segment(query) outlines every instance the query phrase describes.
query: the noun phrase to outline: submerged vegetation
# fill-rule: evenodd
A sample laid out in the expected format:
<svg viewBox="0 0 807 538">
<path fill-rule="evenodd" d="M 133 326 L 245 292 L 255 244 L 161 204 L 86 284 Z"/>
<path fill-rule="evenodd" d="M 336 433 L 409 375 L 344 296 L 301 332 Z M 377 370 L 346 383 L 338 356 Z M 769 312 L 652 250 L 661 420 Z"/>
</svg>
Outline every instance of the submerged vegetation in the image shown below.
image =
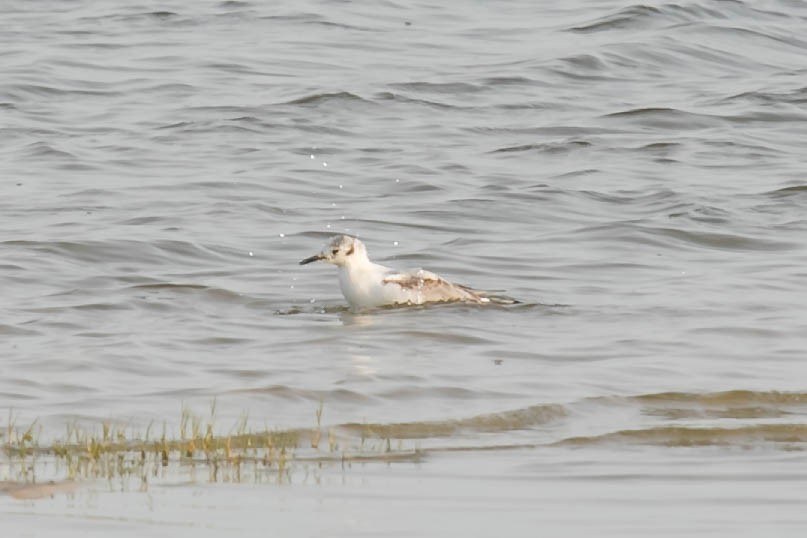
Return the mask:
<svg viewBox="0 0 807 538">
<path fill-rule="evenodd" d="M 166 423 L 157 429 L 152 423 L 144 431 L 112 422 L 104 422 L 93 428 L 84 428 L 75 423 L 69 425 L 63 438 L 41 442 L 42 429 L 36 422 L 20 428 L 12 415 L 0 434 L 3 456 L 0 460 L 0 493 L 22 484 L 59 484 L 106 479 L 112 489 L 130 490 L 134 487 L 146 491 L 151 482 L 164 479 L 205 480 L 212 482 L 284 482 L 290 480 L 292 468 L 308 476 L 312 470 L 327 464 L 349 465 L 354 462 L 379 461 L 416 461 L 419 457 L 418 450 L 403 450 L 399 441 L 395 450 L 390 439 L 368 439 L 362 436 L 358 443 L 338 437 L 333 427 L 323 431 L 321 404 L 316 413 L 316 426 L 306 429 L 250 431 L 246 415 L 227 433 L 221 434 L 216 427 L 214 402 L 206 419 L 186 408 L 182 408 L 177 435 L 170 435 Z"/>
</svg>

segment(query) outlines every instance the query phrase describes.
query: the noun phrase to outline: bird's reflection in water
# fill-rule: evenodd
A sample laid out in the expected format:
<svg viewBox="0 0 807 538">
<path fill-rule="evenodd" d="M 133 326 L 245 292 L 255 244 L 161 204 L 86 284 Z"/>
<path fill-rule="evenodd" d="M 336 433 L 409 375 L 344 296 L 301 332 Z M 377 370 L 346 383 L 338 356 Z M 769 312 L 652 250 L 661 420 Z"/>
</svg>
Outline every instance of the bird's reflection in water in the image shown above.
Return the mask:
<svg viewBox="0 0 807 538">
<path fill-rule="evenodd" d="M 351 369 L 353 374 L 360 377 L 374 377 L 378 372 L 376 368 L 374 368 L 374 359 L 368 355 L 353 354 L 351 357 Z"/>
<path fill-rule="evenodd" d="M 339 319 L 345 327 L 368 327 L 375 324 L 375 319 L 372 314 L 364 312 L 355 312 L 348 310 L 346 310 L 339 313 Z"/>
</svg>

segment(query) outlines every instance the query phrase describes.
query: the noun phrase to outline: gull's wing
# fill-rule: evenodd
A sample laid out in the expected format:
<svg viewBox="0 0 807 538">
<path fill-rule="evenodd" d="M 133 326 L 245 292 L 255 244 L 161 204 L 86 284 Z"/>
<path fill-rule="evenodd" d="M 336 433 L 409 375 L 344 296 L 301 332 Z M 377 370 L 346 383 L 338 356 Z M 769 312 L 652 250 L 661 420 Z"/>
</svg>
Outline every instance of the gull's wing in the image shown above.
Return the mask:
<svg viewBox="0 0 807 538">
<path fill-rule="evenodd" d="M 398 286 L 402 293 L 408 298 L 408 302 L 416 304 L 435 302 L 465 301 L 479 303 L 487 303 L 491 300 L 479 294 L 475 290 L 451 283 L 436 274 L 422 269 L 412 271 L 400 272 L 391 272 L 385 275 L 383 281 L 384 285 Z"/>
</svg>

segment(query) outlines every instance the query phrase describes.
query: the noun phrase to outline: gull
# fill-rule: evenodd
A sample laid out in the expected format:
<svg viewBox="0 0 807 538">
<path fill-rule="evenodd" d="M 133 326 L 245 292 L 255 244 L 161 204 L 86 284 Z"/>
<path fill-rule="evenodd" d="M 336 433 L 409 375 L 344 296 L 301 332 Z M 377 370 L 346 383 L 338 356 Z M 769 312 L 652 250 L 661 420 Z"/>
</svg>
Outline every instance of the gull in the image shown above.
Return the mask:
<svg viewBox="0 0 807 538">
<path fill-rule="evenodd" d="M 494 296 L 487 293 L 449 282 L 436 274 L 422 269 L 399 271 L 370 261 L 365 245 L 357 238 L 345 235 L 340 235 L 333 238 L 320 253 L 302 260 L 298 264 L 303 265 L 318 261 L 324 261 L 339 267 L 339 282 L 342 293 L 353 309 L 361 309 L 397 305 L 419 305 L 428 303 L 461 302 L 484 305 L 493 303 L 504 304 L 513 304 L 518 301 L 504 297 Z"/>
</svg>

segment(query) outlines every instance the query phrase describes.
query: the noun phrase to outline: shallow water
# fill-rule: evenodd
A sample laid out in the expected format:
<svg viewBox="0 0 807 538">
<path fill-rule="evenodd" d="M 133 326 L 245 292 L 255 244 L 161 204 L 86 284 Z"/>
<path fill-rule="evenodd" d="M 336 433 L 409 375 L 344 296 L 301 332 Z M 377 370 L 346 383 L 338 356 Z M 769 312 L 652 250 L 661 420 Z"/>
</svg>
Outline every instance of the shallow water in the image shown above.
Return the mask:
<svg viewBox="0 0 807 538">
<path fill-rule="evenodd" d="M 702 534 L 730 529 L 750 536 L 769 529 L 782 537 L 807 524 L 803 509 L 807 325 L 807 233 L 807 121 L 806 4 L 792 1 L 649 4 L 591 0 L 553 6 L 522 2 L 442 5 L 216 2 L 141 4 L 9 3 L 0 23 L 0 259 L 2 288 L 0 404 L 22 425 L 38 419 L 44 438 L 58 437 L 74 420 L 92 426 L 108 420 L 143 428 L 155 421 L 176 429 L 183 404 L 204 413 L 215 399 L 218 422 L 226 428 L 246 412 L 255 427 L 309 428 L 322 401 L 324 422 L 351 436 L 350 424 L 365 424 L 431 452 L 420 462 L 324 471 L 326 484 L 243 487 L 198 484 L 162 490 L 158 509 L 140 515 L 125 506 L 150 504 L 137 492 L 22 503 L 0 496 L 0 509 L 14 525 L 81 520 L 82 532 L 103 529 L 97 513 L 113 514 L 133 535 L 170 525 L 252 529 L 260 518 L 241 517 L 255 498 L 303 534 L 320 533 L 305 517 L 314 502 L 335 534 L 463 531 L 478 536 L 506 511 L 512 535 L 540 527 L 646 535 L 649 528 Z M 464 285 L 507 292 L 525 303 L 504 309 L 454 305 L 352 313 L 345 308 L 332 266 L 296 265 L 342 231 L 361 236 L 374 260 L 397 267 L 425 267 Z M 428 504 L 442 527 L 409 520 L 403 507 Z M 535 505 L 566 508 L 535 516 Z"/>
</svg>

